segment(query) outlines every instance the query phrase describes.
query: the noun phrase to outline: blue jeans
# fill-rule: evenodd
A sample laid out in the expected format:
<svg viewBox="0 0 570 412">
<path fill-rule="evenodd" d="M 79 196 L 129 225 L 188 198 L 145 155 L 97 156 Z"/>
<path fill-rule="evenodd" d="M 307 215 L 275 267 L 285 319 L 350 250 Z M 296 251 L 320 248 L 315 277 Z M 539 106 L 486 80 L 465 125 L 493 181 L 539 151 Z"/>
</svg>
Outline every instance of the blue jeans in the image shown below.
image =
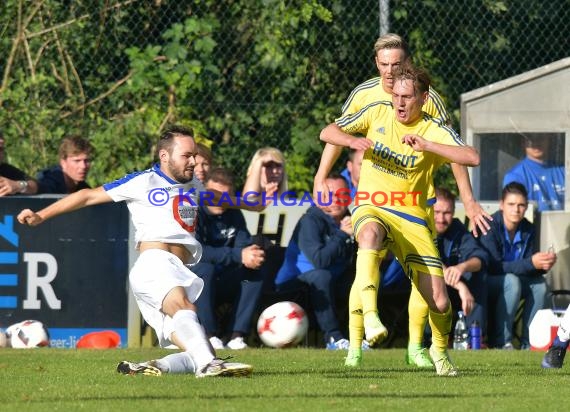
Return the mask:
<svg viewBox="0 0 570 412">
<path fill-rule="evenodd" d="M 297 289 L 304 284 L 308 285 L 311 303 L 318 325 L 324 335 L 325 343 L 329 342 L 331 338 L 336 341 L 345 337 L 340 330 L 339 323 L 336 315 L 335 300 L 336 293 L 343 293 L 347 302 L 349 289 L 345 285 L 346 276 L 342 275 L 338 277 L 334 277 L 329 270 L 321 269 L 315 269 L 299 275 L 299 276 L 281 284 L 276 285 L 277 292 L 292 290 Z"/>
<path fill-rule="evenodd" d="M 204 288 L 196 303 L 198 316 L 208 336 L 217 336 L 222 332 L 216 314 L 216 309 L 219 304 L 225 302 L 232 302 L 233 306 L 227 332 L 238 332 L 246 337 L 250 332 L 252 317 L 261 294 L 263 277 L 261 270 L 248 269 L 242 266 L 226 267 L 220 267 L 213 264 L 200 262 L 190 269 L 204 280 Z"/>
<path fill-rule="evenodd" d="M 518 276 L 511 273 L 503 275 L 489 275 L 487 279 L 490 305 L 495 309 L 489 311 L 489 315 L 494 315 L 494 329 L 490 333 L 490 340 L 491 344 L 497 347 L 502 347 L 507 343 L 512 342 L 513 336 L 513 329 L 517 310 L 521 299 L 525 299 L 522 316 L 522 325 L 521 348 L 529 348 L 529 326 L 530 322 L 538 310 L 543 309 L 545 306 L 547 288 L 546 281 L 543 276 Z"/>
</svg>

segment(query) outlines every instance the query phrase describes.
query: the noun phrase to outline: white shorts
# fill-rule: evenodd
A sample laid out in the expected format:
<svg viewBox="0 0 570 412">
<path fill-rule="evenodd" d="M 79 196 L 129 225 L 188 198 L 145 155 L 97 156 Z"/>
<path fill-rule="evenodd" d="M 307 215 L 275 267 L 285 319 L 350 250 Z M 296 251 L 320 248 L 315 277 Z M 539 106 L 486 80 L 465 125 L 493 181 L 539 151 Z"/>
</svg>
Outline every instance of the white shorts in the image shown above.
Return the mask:
<svg viewBox="0 0 570 412">
<path fill-rule="evenodd" d="M 158 249 L 150 249 L 141 253 L 130 271 L 129 278 L 130 285 L 141 313 L 146 322 L 155 330 L 161 347 L 167 346 L 171 344 L 169 337 L 174 330 L 173 320 L 161 311 L 163 301 L 167 294 L 175 287 L 181 286 L 185 288 L 188 299 L 194 303 L 201 293 L 204 285 L 203 280 L 196 275 L 176 256 L 169 252 Z"/>
</svg>

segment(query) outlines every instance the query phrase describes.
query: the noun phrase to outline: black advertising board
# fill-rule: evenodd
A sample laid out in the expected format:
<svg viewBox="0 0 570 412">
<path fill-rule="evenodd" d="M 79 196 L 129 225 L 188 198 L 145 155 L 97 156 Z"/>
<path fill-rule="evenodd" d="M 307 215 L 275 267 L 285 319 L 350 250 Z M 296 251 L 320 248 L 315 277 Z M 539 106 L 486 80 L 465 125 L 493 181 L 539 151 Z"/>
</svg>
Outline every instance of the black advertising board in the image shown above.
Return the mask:
<svg viewBox="0 0 570 412">
<path fill-rule="evenodd" d="M 10 325 L 28 319 L 41 320 L 49 330 L 51 347 L 73 348 L 80 337 L 89 332 L 100 330 L 114 330 L 120 334 L 122 347 L 127 345 L 127 284 L 129 265 L 129 213 L 124 203 L 109 203 L 86 208 L 53 218 L 39 226 L 31 228 L 18 223 L 16 217 L 21 209 L 27 208 L 38 210 L 54 202 L 60 197 L 35 196 L 31 197 L 0 197 L 0 328 L 4 329 Z"/>
</svg>

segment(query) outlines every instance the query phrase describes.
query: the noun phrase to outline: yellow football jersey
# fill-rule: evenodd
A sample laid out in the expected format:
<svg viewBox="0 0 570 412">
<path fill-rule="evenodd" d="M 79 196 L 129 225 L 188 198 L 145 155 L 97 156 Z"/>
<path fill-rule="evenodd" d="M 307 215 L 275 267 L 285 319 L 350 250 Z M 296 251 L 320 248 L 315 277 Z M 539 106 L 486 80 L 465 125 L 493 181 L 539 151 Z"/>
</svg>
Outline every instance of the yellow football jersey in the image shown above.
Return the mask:
<svg viewBox="0 0 570 412">
<path fill-rule="evenodd" d="M 417 134 L 430 141 L 447 145 L 464 146 L 463 142 L 457 133 L 438 120 L 424 113 L 420 119 L 412 124 L 405 125 L 397 121 L 391 101 L 378 101 L 367 106 L 356 113 L 344 116 L 336 120 L 336 124 L 345 132 L 351 134 L 362 134 L 374 142 L 374 146 L 367 150 L 364 155 L 357 194 L 354 199 L 354 206 L 370 204 L 394 210 L 396 209 L 416 216 L 426 218 L 426 208 L 434 203 L 433 175 L 439 166 L 450 161 L 445 158 L 430 152 L 417 152 L 400 141 L 405 134 Z"/>
<path fill-rule="evenodd" d="M 360 84 L 352 91 L 342 107 L 342 116 L 355 113 L 359 111 L 369 104 L 379 101 L 392 101 L 392 96 L 384 90 L 382 86 L 381 77 L 375 77 Z M 439 119 L 445 124 L 449 124 L 450 117 L 445 107 L 445 104 L 442 98 L 431 86 L 429 89 L 429 97 L 423 105 L 422 110 L 437 119 Z"/>
</svg>

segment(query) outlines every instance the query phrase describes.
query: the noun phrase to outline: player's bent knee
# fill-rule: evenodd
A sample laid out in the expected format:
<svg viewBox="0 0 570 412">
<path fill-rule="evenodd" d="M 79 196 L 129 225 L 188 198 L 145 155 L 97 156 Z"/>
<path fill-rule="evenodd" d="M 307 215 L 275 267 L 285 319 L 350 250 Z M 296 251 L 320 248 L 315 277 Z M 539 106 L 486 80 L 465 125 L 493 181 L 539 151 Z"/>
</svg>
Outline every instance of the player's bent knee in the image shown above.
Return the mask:
<svg viewBox="0 0 570 412">
<path fill-rule="evenodd" d="M 449 311 L 450 305 L 451 305 L 449 300 L 447 297 L 443 298 L 442 297 L 438 297 L 434 299 L 435 304 L 435 308 L 433 310 L 441 314 L 443 314 Z"/>
<path fill-rule="evenodd" d="M 197 310 L 195 305 L 189 301 L 183 287 L 176 287 L 171 290 L 165 297 L 162 303 L 162 312 L 171 317 L 180 310 L 191 310 L 195 312 Z"/>
<path fill-rule="evenodd" d="M 377 249 L 381 246 L 385 236 L 384 232 L 381 226 L 377 224 L 369 222 L 359 231 L 357 240 L 360 248 Z"/>
</svg>

